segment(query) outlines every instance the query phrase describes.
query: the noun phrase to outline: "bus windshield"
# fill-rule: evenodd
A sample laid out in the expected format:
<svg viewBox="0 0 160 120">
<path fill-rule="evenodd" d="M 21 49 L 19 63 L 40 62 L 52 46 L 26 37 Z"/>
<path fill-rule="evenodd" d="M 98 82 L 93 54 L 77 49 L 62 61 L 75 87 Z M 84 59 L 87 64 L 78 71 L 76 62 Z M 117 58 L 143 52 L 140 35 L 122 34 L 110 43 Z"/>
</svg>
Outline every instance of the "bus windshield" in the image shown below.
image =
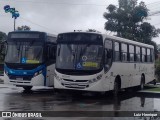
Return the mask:
<svg viewBox="0 0 160 120">
<path fill-rule="evenodd" d="M 98 70 L 102 67 L 102 63 L 103 49 L 102 45 L 83 44 L 59 44 L 57 47 L 57 53 L 56 64 L 56 68 L 66 70 Z"/>
<path fill-rule="evenodd" d="M 5 62 L 10 63 L 18 63 L 29 64 L 33 64 L 42 63 L 43 53 L 43 47 L 41 43 L 39 42 L 35 42 L 31 41 L 33 42 L 8 42 L 7 49 L 6 57 L 5 58 Z"/>
</svg>

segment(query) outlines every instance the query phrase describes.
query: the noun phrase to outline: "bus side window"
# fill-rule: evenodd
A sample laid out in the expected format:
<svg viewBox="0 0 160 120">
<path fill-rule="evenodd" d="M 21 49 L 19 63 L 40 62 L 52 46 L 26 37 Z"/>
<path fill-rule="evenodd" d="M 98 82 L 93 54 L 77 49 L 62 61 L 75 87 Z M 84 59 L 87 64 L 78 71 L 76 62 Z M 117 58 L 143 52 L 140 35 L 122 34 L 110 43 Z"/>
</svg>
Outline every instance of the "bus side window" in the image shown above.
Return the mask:
<svg viewBox="0 0 160 120">
<path fill-rule="evenodd" d="M 47 53 L 48 59 L 55 59 L 56 57 L 56 46 L 55 45 L 51 45 L 47 47 L 48 49 L 48 53 L 47 51 L 48 55 Z"/>
<path fill-rule="evenodd" d="M 126 62 L 127 60 L 127 44 L 122 43 L 121 46 L 121 57 L 122 61 Z"/>
<path fill-rule="evenodd" d="M 56 45 L 55 45 L 51 47 L 51 58 L 55 60 L 56 58 Z"/>
<path fill-rule="evenodd" d="M 142 53 L 141 58 L 142 56 L 142 62 L 146 62 L 146 48 L 142 48 Z"/>
<path fill-rule="evenodd" d="M 47 60 L 51 59 L 50 58 L 50 46 L 48 44 L 47 49 Z"/>
<path fill-rule="evenodd" d="M 130 62 L 134 62 L 135 58 L 134 59 L 135 56 L 134 52 L 135 52 L 134 48 L 135 49 L 134 45 L 129 45 L 129 58 Z"/>
<path fill-rule="evenodd" d="M 104 63 L 105 65 L 104 66 L 106 72 L 110 67 L 112 63 L 112 41 L 110 40 L 105 40 L 105 59 Z"/>
<path fill-rule="evenodd" d="M 48 65 L 54 63 L 55 63 L 56 59 L 56 45 L 47 45 L 47 63 Z"/>
<path fill-rule="evenodd" d="M 115 42 L 114 47 L 114 52 L 115 50 L 114 55 L 114 60 L 116 61 L 120 61 L 120 46 L 119 42 Z"/>
<path fill-rule="evenodd" d="M 136 46 L 136 62 L 140 62 L 141 60 L 140 56 L 141 57 L 140 53 L 141 55 L 141 52 L 140 47 Z"/>
<path fill-rule="evenodd" d="M 151 49 L 147 49 L 147 62 L 151 62 Z"/>
</svg>

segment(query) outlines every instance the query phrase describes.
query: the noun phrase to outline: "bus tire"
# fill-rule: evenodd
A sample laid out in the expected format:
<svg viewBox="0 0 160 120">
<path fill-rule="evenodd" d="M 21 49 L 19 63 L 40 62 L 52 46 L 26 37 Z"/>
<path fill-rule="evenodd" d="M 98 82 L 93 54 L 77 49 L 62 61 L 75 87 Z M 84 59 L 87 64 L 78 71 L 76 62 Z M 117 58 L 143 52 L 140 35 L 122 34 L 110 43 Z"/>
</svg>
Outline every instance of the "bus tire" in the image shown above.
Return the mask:
<svg viewBox="0 0 160 120">
<path fill-rule="evenodd" d="M 22 88 L 26 91 L 30 91 L 32 88 L 32 86 L 25 86 Z"/>
<path fill-rule="evenodd" d="M 120 89 L 120 82 L 118 78 L 116 78 L 114 84 L 114 88 L 113 92 L 114 96 L 118 96 Z"/>
<path fill-rule="evenodd" d="M 145 79 L 144 75 L 141 76 L 141 77 L 140 90 L 143 90 L 144 89 Z"/>
</svg>

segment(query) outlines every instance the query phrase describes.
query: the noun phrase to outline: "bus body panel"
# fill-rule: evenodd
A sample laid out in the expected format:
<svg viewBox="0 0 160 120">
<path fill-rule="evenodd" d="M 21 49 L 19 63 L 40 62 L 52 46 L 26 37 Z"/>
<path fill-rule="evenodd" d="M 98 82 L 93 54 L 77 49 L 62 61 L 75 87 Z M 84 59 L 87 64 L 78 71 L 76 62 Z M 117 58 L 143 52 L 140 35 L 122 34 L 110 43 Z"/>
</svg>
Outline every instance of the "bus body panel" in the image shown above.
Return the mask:
<svg viewBox="0 0 160 120">
<path fill-rule="evenodd" d="M 142 73 L 143 74 L 145 75 L 145 83 L 149 83 L 150 81 L 155 79 L 154 74 L 154 64 L 150 64 L 152 63 L 145 65 L 147 64 L 137 63 L 123 63 L 113 62 L 112 65 L 111 69 L 108 72 L 109 75 L 112 71 L 114 77 L 111 82 L 112 86 L 114 85 L 115 78 L 119 75 L 121 78 L 121 88 L 133 87 L 134 86 L 140 85 Z M 111 90 L 113 90 L 113 87 L 112 88 Z"/>
<path fill-rule="evenodd" d="M 54 65 L 47 66 L 47 75 L 41 74 L 38 75 L 34 77 L 33 76 L 31 80 L 21 80 L 9 79 L 9 78 L 4 71 L 4 83 L 7 84 L 19 85 L 23 86 L 21 85 L 28 86 L 49 86 L 47 87 L 55 85 L 54 84 L 54 79 L 53 81 L 54 77 L 54 71 L 55 65 L 53 64 Z"/>
<path fill-rule="evenodd" d="M 90 80 L 94 79 L 99 75 L 105 72 L 103 70 L 99 73 L 98 73 L 95 75 L 79 76 L 72 76 L 59 73 L 55 70 L 55 72 L 56 76 L 60 76 L 59 77 L 57 80 L 57 77 L 54 78 L 54 88 L 57 89 L 73 89 L 73 90 L 75 89 L 70 87 L 75 87 L 78 89 L 76 90 L 92 91 L 106 91 L 110 90 L 110 88 L 109 84 L 110 80 L 105 79 L 105 76 L 102 76 L 102 80 L 96 81 L 98 82 L 89 83 Z M 63 83 L 65 84 L 65 81 L 69 81 L 67 80 L 72 80 L 74 81 L 66 82 L 67 86 L 66 84 L 67 87 L 64 86 L 66 85 L 62 85 Z M 76 82 L 77 80 L 79 81 L 83 80 L 81 81 L 87 80 L 84 82 Z M 62 82 L 61 80 L 58 79 L 65 79 L 66 80 Z M 89 87 L 82 87 L 81 89 L 81 86 L 86 86 L 89 85 Z"/>
<path fill-rule="evenodd" d="M 44 86 L 44 76 L 41 74 L 32 78 L 31 80 L 21 80 L 9 79 L 9 78 L 4 72 L 4 82 L 5 84 L 9 84 L 19 86 Z"/>
<path fill-rule="evenodd" d="M 152 64 L 148 64 L 147 68 L 145 64 L 144 64 L 140 66 L 137 65 L 137 66 L 139 70 L 134 70 L 134 67 L 135 63 L 130 63 L 127 65 L 124 63 L 114 63 L 113 62 L 112 67 L 106 74 L 103 74 L 102 78 L 98 81 L 96 82 L 92 85 L 87 88 L 83 89 L 69 88 L 62 85 L 56 77 L 54 79 L 54 88 L 61 89 L 69 89 L 78 90 L 91 91 L 95 91 L 102 92 L 112 90 L 114 89 L 114 84 L 116 77 L 116 76 L 120 75 L 121 77 L 121 88 L 125 88 L 132 87 L 140 85 L 141 79 L 142 74 L 144 73 L 145 77 L 145 83 L 149 83 L 150 81 L 155 79 L 154 74 L 154 65 Z M 86 76 L 80 76 L 66 75 L 59 73 L 56 70 L 55 72 L 59 78 L 63 79 L 80 80 L 89 80 L 94 78 L 98 75 Z M 128 71 L 129 71 L 127 68 L 124 72 L 124 66 L 131 69 L 129 70 L 134 72 L 130 73 L 132 72 L 129 73 Z M 113 73 L 113 75 L 110 74 Z M 123 72 L 122 70 L 123 67 Z M 150 72 L 149 74 L 147 73 Z M 68 77 L 65 77 L 66 76 Z"/>
</svg>

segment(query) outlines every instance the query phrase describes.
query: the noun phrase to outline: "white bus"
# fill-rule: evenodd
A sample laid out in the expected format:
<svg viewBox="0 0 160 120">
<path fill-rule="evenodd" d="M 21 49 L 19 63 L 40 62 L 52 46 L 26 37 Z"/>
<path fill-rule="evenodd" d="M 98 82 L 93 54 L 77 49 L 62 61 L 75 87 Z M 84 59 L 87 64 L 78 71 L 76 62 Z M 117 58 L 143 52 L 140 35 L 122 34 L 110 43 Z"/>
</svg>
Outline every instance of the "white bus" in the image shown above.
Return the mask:
<svg viewBox="0 0 160 120">
<path fill-rule="evenodd" d="M 51 35 L 44 32 L 34 31 L 15 31 L 13 32 L 9 32 L 6 43 L 6 52 L 4 64 L 4 83 L 9 84 L 15 85 L 19 87 L 23 87 L 25 90 L 29 90 L 34 86 L 53 86 L 54 82 L 53 80 L 54 76 L 54 72 L 56 57 L 56 42 L 57 36 L 55 35 Z"/>
<path fill-rule="evenodd" d="M 105 35 L 99 33 L 81 32 L 71 32 L 67 33 L 62 33 L 58 35 L 57 40 L 57 47 L 56 62 L 54 84 L 54 89 L 66 89 L 77 90 L 90 91 L 103 92 L 113 90 L 116 95 L 121 88 L 126 88 L 140 85 L 142 90 L 145 84 L 155 79 L 154 76 L 154 47 L 150 45 L 141 43 L 118 37 Z"/>
</svg>

